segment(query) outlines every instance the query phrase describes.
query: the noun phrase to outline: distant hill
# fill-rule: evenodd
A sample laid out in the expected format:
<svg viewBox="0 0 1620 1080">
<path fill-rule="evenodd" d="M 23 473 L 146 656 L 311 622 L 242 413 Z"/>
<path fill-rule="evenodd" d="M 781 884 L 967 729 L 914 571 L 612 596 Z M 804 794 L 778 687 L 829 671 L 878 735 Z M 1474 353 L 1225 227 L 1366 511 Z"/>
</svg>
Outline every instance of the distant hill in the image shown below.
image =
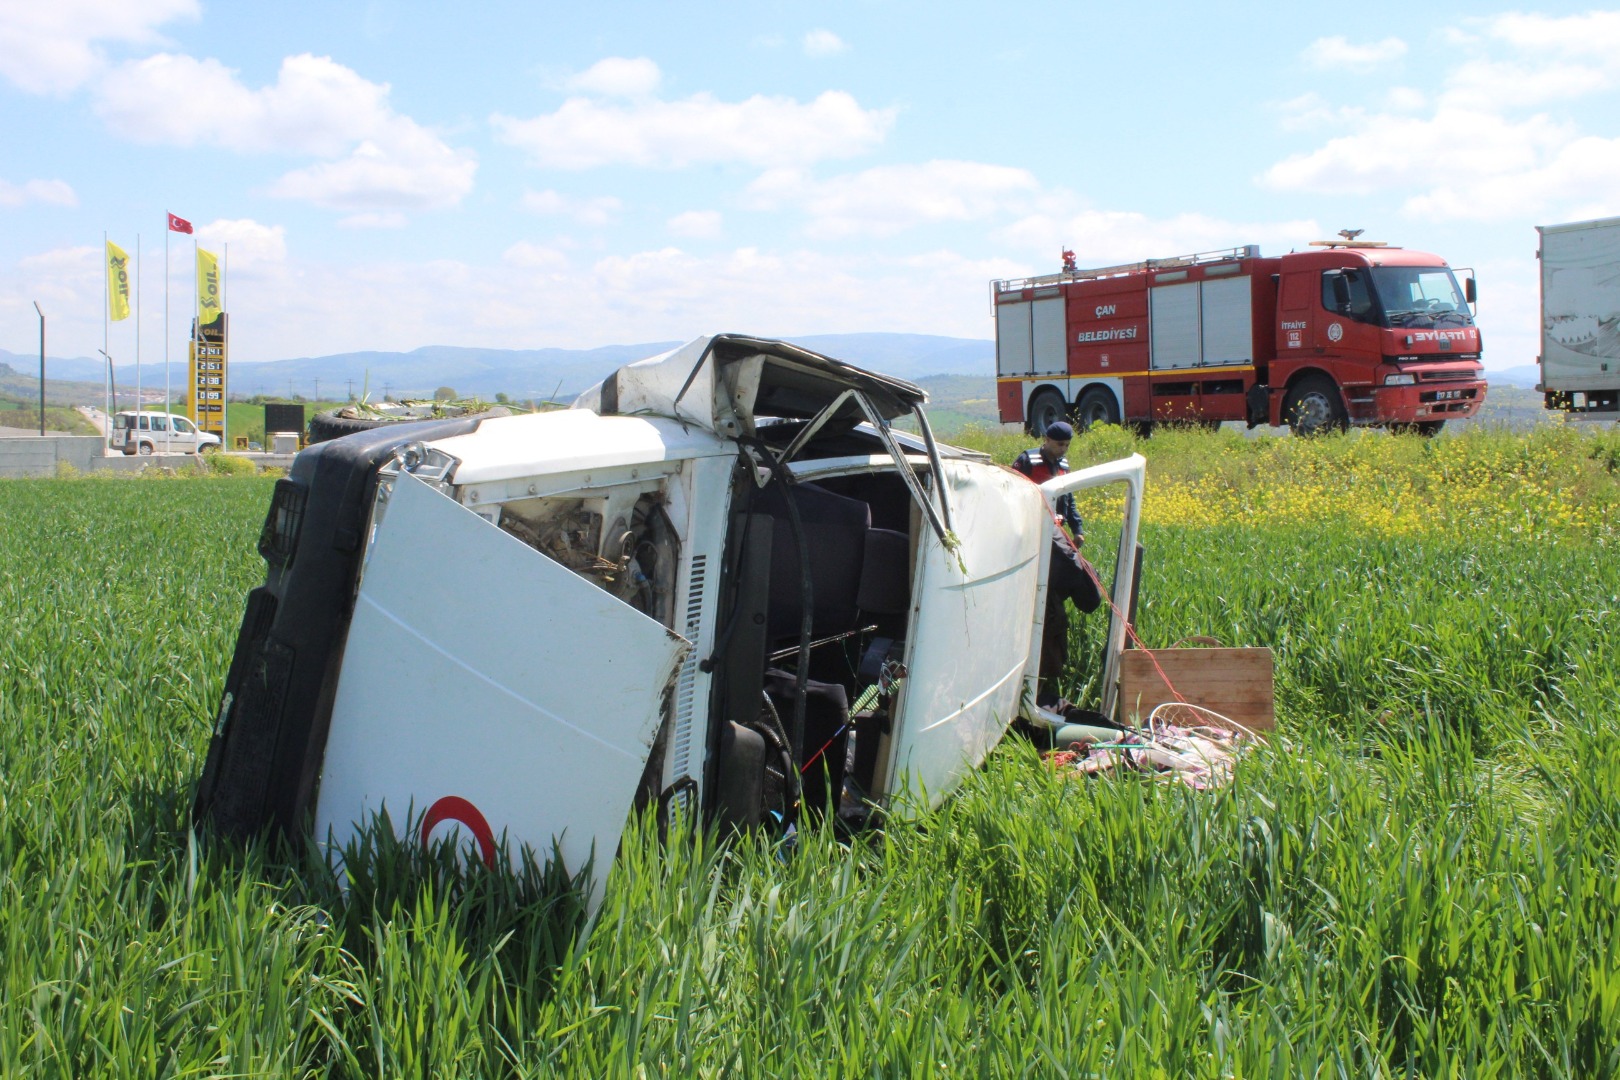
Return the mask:
<svg viewBox="0 0 1620 1080">
<path fill-rule="evenodd" d="M 493 397 L 499 391 L 519 398 L 572 396 L 621 366 L 666 351 L 681 342 L 655 342 L 584 349 L 503 350 L 431 345 L 407 352 L 368 351 L 232 365 L 232 392 L 241 395 L 289 393 L 307 397 L 344 397 L 352 384 L 355 395 L 429 396 L 439 386 L 450 386 L 463 396 Z M 917 334 L 858 333 L 802 336 L 791 340 L 808 348 L 910 381 L 943 374 L 979 374 L 994 371 L 993 341 Z M 101 386 L 106 367 L 100 358 L 47 358 L 47 373 L 51 379 L 76 380 Z M 141 365 L 140 379 L 143 389 L 160 387 L 164 381 L 162 361 Z M 38 366 L 38 358 L 0 350 L 0 361 L 23 373 Z M 137 378 L 134 364 L 118 364 L 115 370 L 119 386 L 133 387 Z M 177 394 L 186 376 L 186 364 L 170 361 L 169 381 Z"/>
<path fill-rule="evenodd" d="M 1537 365 L 1529 364 L 1494 370 L 1487 370 L 1485 374 L 1488 382 L 1494 385 L 1511 385 L 1533 390 L 1540 380 L 1540 370 Z"/>
</svg>

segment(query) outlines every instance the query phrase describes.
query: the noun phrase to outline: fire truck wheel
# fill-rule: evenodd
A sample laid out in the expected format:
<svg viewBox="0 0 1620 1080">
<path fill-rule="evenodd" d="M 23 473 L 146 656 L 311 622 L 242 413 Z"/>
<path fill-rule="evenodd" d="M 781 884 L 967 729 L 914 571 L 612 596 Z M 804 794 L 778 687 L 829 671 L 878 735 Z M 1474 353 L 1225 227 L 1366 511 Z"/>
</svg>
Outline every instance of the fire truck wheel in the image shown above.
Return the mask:
<svg viewBox="0 0 1620 1080">
<path fill-rule="evenodd" d="M 1078 430 L 1085 431 L 1095 424 L 1118 424 L 1120 420 L 1119 410 L 1113 394 L 1108 390 L 1098 385 L 1087 389 L 1081 396 L 1075 412 Z"/>
<path fill-rule="evenodd" d="M 1067 414 L 1066 404 L 1061 394 L 1054 389 L 1045 389 L 1036 393 L 1029 402 L 1026 423 L 1026 433 L 1033 437 L 1040 437 L 1051 424 L 1066 418 Z"/>
<path fill-rule="evenodd" d="M 1290 390 L 1284 404 L 1283 415 L 1296 436 L 1308 437 L 1346 429 L 1348 425 L 1344 407 L 1336 386 L 1327 377 L 1314 375 L 1301 378 Z"/>
</svg>

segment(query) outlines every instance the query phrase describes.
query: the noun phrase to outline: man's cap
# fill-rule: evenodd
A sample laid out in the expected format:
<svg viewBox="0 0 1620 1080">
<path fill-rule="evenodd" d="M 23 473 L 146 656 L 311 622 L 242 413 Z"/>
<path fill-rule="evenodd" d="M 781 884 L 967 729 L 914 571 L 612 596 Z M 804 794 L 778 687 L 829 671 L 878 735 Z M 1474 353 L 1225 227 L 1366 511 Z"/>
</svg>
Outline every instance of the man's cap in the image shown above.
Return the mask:
<svg viewBox="0 0 1620 1080">
<path fill-rule="evenodd" d="M 1072 426 L 1068 423 L 1063 421 L 1058 421 L 1051 424 L 1045 431 L 1045 437 L 1057 441 L 1071 441 L 1073 434 Z"/>
</svg>

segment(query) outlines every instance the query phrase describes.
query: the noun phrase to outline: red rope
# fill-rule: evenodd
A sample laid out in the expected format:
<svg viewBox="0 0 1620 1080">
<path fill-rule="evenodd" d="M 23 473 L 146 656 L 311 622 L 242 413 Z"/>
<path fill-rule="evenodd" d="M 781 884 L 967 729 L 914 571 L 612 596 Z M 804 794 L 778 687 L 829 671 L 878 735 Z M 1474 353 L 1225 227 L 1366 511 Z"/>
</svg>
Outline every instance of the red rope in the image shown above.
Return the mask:
<svg viewBox="0 0 1620 1080">
<path fill-rule="evenodd" d="M 843 732 L 848 726 L 847 724 L 840 727 L 834 734 L 801 768 L 801 776 L 809 770 L 809 769 Z"/>
<path fill-rule="evenodd" d="M 1153 667 L 1176 701 L 1186 701 L 1176 689 L 1157 660 L 1152 650 L 1145 645 L 1137 634 L 1132 624 L 1125 615 L 1115 604 L 1110 593 L 1103 585 L 1094 567 L 1084 558 L 1080 557 L 1081 564 L 1116 617 L 1121 621 L 1130 640 L 1135 643 L 1136 648 L 1147 655 Z M 1079 553 L 1076 547 L 1077 558 Z"/>
</svg>

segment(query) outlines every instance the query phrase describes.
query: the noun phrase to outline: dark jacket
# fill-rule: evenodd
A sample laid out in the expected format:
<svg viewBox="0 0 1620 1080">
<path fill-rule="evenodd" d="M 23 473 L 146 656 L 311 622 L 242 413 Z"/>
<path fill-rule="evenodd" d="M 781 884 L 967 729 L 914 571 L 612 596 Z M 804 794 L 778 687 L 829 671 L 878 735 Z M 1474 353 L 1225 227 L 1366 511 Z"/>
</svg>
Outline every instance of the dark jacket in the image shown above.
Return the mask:
<svg viewBox="0 0 1620 1080">
<path fill-rule="evenodd" d="M 1047 462 L 1039 446 L 1023 451 L 1013 463 L 1013 468 L 1039 484 L 1054 477 L 1065 475 L 1070 471 L 1066 458 L 1060 458 L 1055 465 Z M 1072 494 L 1065 494 L 1056 500 L 1054 508 L 1077 540 L 1083 536 L 1083 523 L 1075 508 Z"/>
</svg>

